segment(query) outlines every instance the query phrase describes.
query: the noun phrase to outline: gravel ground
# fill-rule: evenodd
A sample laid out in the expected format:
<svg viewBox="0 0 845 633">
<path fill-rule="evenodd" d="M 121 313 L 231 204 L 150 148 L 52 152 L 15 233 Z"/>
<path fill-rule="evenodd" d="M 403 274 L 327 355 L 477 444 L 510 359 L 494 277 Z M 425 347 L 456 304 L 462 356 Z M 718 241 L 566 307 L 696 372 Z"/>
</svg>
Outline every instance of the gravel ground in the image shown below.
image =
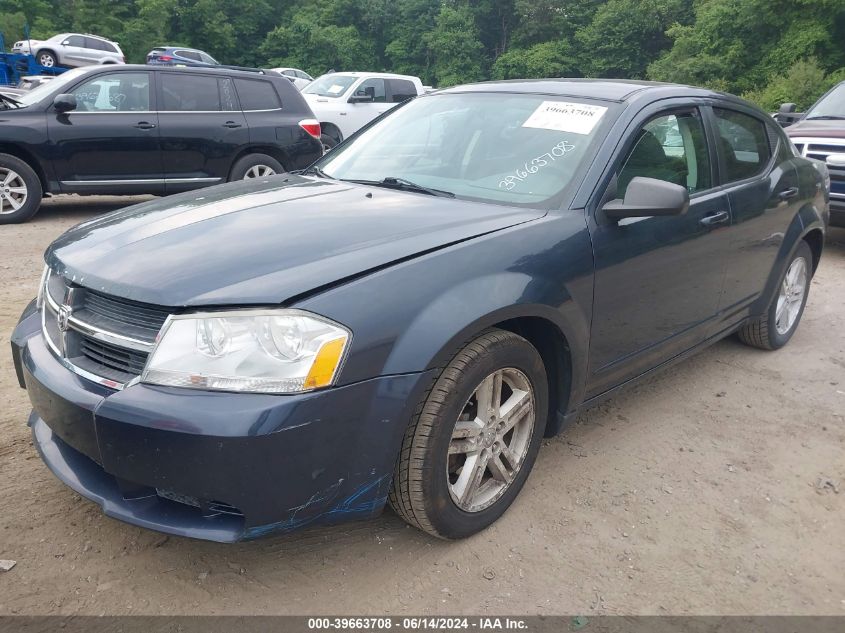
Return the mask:
<svg viewBox="0 0 845 633">
<path fill-rule="evenodd" d="M 0 614 L 313 614 L 439 613 L 560 614 L 845 614 L 845 258 L 845 231 L 833 229 L 799 330 L 788 347 L 773 354 L 750 349 L 730 338 L 581 416 L 576 425 L 544 445 L 530 480 L 510 511 L 493 528 L 463 542 L 442 543 L 408 527 L 388 511 L 378 520 L 227 546 L 166 536 L 113 521 L 57 481 L 39 461 L 25 424 L 30 407 L 24 391 L 18 389 L 6 345 L 23 305 L 35 294 L 44 248 L 65 229 L 87 217 L 127 204 L 125 199 L 55 198 L 30 224 L 0 227 L 0 521 L 0 558 L 18 561 L 12 571 L 0 572 Z"/>
</svg>

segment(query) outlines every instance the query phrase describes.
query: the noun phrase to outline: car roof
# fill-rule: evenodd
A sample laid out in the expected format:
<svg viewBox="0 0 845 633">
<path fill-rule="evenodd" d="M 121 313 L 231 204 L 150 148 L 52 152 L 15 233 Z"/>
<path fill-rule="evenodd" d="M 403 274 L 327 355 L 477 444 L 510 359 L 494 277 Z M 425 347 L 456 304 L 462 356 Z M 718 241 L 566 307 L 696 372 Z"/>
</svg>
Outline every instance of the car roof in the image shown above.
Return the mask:
<svg viewBox="0 0 845 633">
<path fill-rule="evenodd" d="M 198 73 L 217 74 L 234 74 L 246 77 L 253 77 L 258 76 L 266 78 L 282 80 L 284 78 L 274 73 L 262 73 L 257 71 L 261 69 L 239 69 L 223 65 L 215 66 L 173 66 L 138 64 L 122 64 L 118 65 L 94 65 L 82 67 L 75 69 L 90 73 L 101 72 L 108 73 L 138 71 L 173 72 L 177 73 L 184 72 L 194 74 Z"/>
<path fill-rule="evenodd" d="M 717 97 L 740 101 L 736 96 L 693 86 L 647 81 L 612 79 L 547 78 L 545 79 L 520 79 L 485 82 L 455 86 L 437 91 L 441 93 L 470 92 L 489 92 L 543 94 L 558 96 L 579 97 L 620 102 L 629 101 L 638 96 L 650 95 L 655 97 L 668 98 L 675 96 L 692 97 Z"/>
<path fill-rule="evenodd" d="M 390 73 L 357 71 L 334 71 L 336 72 L 326 73 L 326 75 L 343 75 L 352 76 L 357 78 L 361 77 L 392 78 L 404 79 L 414 81 L 418 81 L 419 77 Z"/>
</svg>

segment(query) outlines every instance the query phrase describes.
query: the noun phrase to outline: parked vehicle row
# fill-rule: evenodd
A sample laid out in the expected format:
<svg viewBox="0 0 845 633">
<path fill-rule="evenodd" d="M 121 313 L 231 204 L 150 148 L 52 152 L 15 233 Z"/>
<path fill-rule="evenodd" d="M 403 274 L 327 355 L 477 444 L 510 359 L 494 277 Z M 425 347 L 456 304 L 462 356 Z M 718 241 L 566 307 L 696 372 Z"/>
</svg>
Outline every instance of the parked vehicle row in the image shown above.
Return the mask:
<svg viewBox="0 0 845 633">
<path fill-rule="evenodd" d="M 74 69 L 26 93 L 0 101 L 0 184 L 0 223 L 22 222 L 32 217 L 39 208 L 43 193 L 111 194 L 167 194 L 245 178 L 261 177 L 306 167 L 322 155 L 319 126 L 297 88 L 276 73 L 264 74 L 201 68 L 186 69 L 163 66 L 123 65 Z"/>
<path fill-rule="evenodd" d="M 492 524 L 507 510 L 525 484 L 545 436 L 553 436 L 584 408 L 732 333 L 751 346 L 773 351 L 786 345 L 798 327 L 823 248 L 829 199 L 827 167 L 800 155 L 771 116 L 735 96 L 686 86 L 603 80 L 540 80 L 475 84 L 422 95 L 347 140 L 303 173 L 250 181 L 153 201 L 78 225 L 49 247 L 37 298 L 25 309 L 12 337 L 12 354 L 20 385 L 30 393 L 32 441 L 54 475 L 115 518 L 162 532 L 227 542 L 376 515 L 388 503 L 406 522 L 440 538 L 464 538 Z M 117 76 L 145 74 L 153 87 L 135 102 L 147 122 L 157 106 L 160 124 L 190 95 L 167 91 L 168 78 L 232 80 L 242 107 L 241 75 L 136 66 Z M 318 82 L 316 90 L 349 102 L 361 77 L 345 75 Z M 280 76 L 275 85 L 284 101 L 300 95 Z M 100 93 L 85 89 L 79 99 L 101 104 Z M 392 78 L 384 77 L 384 101 L 394 93 Z M 125 120 L 131 128 L 139 115 L 126 109 Z M 207 104 L 219 97 L 195 87 Z"/>
</svg>

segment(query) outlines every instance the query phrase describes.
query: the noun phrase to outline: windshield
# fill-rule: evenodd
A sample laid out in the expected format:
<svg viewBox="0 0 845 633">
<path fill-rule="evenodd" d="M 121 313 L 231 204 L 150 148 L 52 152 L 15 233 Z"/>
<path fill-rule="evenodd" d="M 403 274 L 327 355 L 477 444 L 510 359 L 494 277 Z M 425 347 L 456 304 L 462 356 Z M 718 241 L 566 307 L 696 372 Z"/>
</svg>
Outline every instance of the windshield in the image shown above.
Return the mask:
<svg viewBox="0 0 845 633">
<path fill-rule="evenodd" d="M 598 105 L 561 97 L 497 93 L 453 93 L 420 97 L 396 110 L 344 146 L 329 152 L 317 165 L 326 176 L 342 180 L 380 182 L 386 179 L 402 179 L 423 187 L 451 193 L 457 197 L 496 203 L 536 206 L 562 192 L 587 156 L 603 121 L 612 118 L 606 115 L 610 105 Z"/>
<path fill-rule="evenodd" d="M 64 92 L 63 88 L 72 83 L 88 72 L 91 68 L 77 68 L 60 74 L 56 78 L 39 85 L 19 97 L 18 100 L 22 106 L 26 106 L 31 105 L 40 101 L 46 96 L 50 94 L 60 94 Z"/>
<path fill-rule="evenodd" d="M 319 77 L 301 91 L 307 94 L 313 94 L 324 97 L 340 97 L 355 82 L 356 77 L 348 75 L 336 74 L 330 74 Z"/>
<path fill-rule="evenodd" d="M 841 83 L 819 100 L 807 113 L 805 119 L 822 118 L 845 118 L 845 83 Z"/>
</svg>

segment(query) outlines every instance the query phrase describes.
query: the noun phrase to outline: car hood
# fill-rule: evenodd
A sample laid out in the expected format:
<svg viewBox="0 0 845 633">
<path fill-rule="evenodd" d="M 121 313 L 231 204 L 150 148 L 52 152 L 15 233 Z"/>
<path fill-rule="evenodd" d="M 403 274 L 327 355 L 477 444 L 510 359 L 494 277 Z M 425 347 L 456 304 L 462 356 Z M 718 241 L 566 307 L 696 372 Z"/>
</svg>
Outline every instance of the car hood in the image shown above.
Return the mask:
<svg viewBox="0 0 845 633">
<path fill-rule="evenodd" d="M 498 206 L 345 183 L 329 179 L 289 176 L 229 184 L 143 203 L 75 226 L 52 244 L 45 255 L 51 268 L 80 285 L 123 298 L 165 306 L 279 304 L 351 277 L 455 243 L 544 216 L 543 210 Z"/>
<path fill-rule="evenodd" d="M 845 120 L 803 120 L 788 127 L 785 130 L 790 137 L 845 138 Z"/>
</svg>

